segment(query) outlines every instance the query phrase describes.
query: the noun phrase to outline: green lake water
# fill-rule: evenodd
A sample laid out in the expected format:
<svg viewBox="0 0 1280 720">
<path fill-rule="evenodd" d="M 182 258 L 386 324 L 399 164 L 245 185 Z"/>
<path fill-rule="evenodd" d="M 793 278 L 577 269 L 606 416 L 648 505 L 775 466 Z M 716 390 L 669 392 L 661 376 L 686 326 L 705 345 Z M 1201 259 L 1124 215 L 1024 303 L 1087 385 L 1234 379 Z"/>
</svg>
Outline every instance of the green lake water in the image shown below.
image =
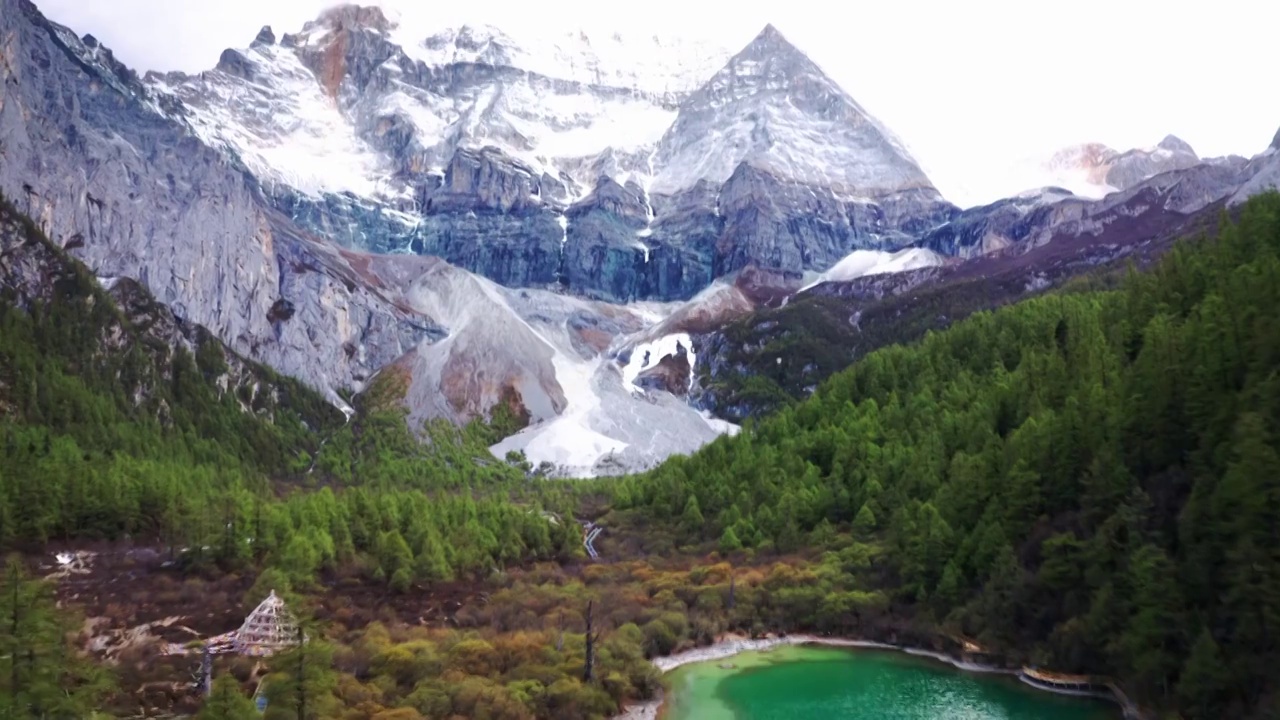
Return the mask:
<svg viewBox="0 0 1280 720">
<path fill-rule="evenodd" d="M 727 659 L 686 665 L 671 672 L 663 720 L 1118 720 L 1121 716 L 1117 706 L 1104 700 L 1060 695 L 1035 690 L 1008 676 L 965 672 L 938 661 L 890 651 L 784 646 L 765 652 L 742 653 Z M 721 669 L 721 664 L 732 665 L 733 669 Z"/>
</svg>

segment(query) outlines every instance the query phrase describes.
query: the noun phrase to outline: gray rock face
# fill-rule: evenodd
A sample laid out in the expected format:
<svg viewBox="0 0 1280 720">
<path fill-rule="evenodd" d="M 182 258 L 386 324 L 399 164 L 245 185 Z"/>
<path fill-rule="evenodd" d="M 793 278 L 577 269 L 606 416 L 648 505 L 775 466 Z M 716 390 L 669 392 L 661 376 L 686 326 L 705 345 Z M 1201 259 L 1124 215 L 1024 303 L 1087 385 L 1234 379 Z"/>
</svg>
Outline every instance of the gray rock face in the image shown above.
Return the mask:
<svg viewBox="0 0 1280 720">
<path fill-rule="evenodd" d="M 889 132 L 823 73 L 821 69 L 770 25 L 681 105 L 678 117 L 659 144 L 655 161 L 658 170 L 652 191 L 670 195 L 700 180 L 727 181 L 744 162 L 784 180 L 825 188 L 840 196 L 873 199 L 914 189 L 929 193 L 933 200 L 942 199 L 914 160 Z"/>
<path fill-rule="evenodd" d="M 236 350 L 325 390 L 353 386 L 423 337 L 426 321 L 393 306 L 366 289 L 336 276 L 318 257 L 311 240 L 262 206 L 256 183 L 220 153 L 209 148 L 167 117 L 166 98 L 155 96 L 95 42 L 47 20 L 27 0 L 0 0 L 0 189 L 53 240 L 85 262 L 97 275 L 135 277 L 180 317 L 206 327 Z"/>
<path fill-rule="evenodd" d="M 828 190 L 781 179 L 744 162 L 725 185 L 718 201 L 725 225 L 717 246 L 716 275 L 726 274 L 750 265 L 781 271 L 825 270 L 855 249 L 893 249 L 910 242 L 915 233 L 949 219 L 957 209 L 936 199 L 930 190 L 906 190 L 879 198 L 877 202 L 847 200 Z"/>
<path fill-rule="evenodd" d="M 293 381 L 281 382 L 279 376 L 227 348 L 213 333 L 174 314 L 170 308 L 157 302 L 143 286 L 131 278 L 110 278 L 95 284 L 78 262 L 43 239 L 6 203 L 0 203 L 0 290 L 6 302 L 30 313 L 34 304 L 79 304 L 95 334 L 87 353 L 98 362 L 111 358 L 118 361 L 126 352 L 141 351 L 130 363 L 119 363 L 133 369 L 116 371 L 113 380 L 134 405 L 164 421 L 168 420 L 170 390 L 178 351 L 197 358 L 213 344 L 222 360 L 220 374 L 210 378 L 219 394 L 237 397 L 243 411 L 256 413 L 270 420 L 279 410 L 298 411 L 308 405 L 301 418 L 317 429 L 339 421 L 338 410 L 296 396 L 299 389 Z M 4 406 L 5 380 L 0 376 L 0 413 L 16 410 Z M 131 363 L 142 358 L 144 370 Z"/>
<path fill-rule="evenodd" d="M 1243 202 L 1252 196 L 1270 190 L 1280 188 L 1280 150 L 1273 146 L 1263 153 L 1250 160 L 1245 166 L 1241 174 L 1247 178 L 1231 198 L 1231 204 L 1235 205 Z"/>
<path fill-rule="evenodd" d="M 953 214 L 900 143 L 771 26 L 720 69 L 675 92 L 601 60 L 590 48 L 540 56 L 495 31 L 464 28 L 413 41 L 378 9 L 347 6 L 330 11 L 274 45 L 262 33 L 245 52 L 229 51 L 210 73 L 151 77 L 152 87 L 181 107 L 176 114 L 203 138 L 243 159 L 281 212 L 318 235 L 362 251 L 432 254 L 509 286 L 561 288 L 577 295 L 618 301 L 688 299 L 719 276 L 750 264 L 786 271 L 820 270 L 857 247 L 896 246 Z M 619 121 L 652 128 L 646 145 L 598 126 Z M 310 136 L 325 135 L 327 144 L 308 152 Z M 315 154 L 333 157 L 321 165 L 297 160 Z"/>
<path fill-rule="evenodd" d="M 1065 237 L 1101 236 L 1118 218 L 1140 216 L 1153 206 L 1174 216 L 1187 216 L 1228 197 L 1237 202 L 1266 189 L 1280 179 L 1280 164 L 1275 153 L 1264 153 L 1247 162 L 1229 160 L 1202 163 L 1162 173 L 1098 200 L 1077 197 L 1062 189 L 1050 188 L 965 211 L 949 222 L 923 235 L 917 244 L 943 254 L 969 258 L 996 252 L 1021 253 Z M 1142 239 L 1143 230 L 1135 229 L 1134 241 Z"/>
<path fill-rule="evenodd" d="M 1110 167 L 1106 175 L 1106 183 L 1120 190 L 1126 190 L 1145 180 L 1161 173 L 1193 167 L 1201 163 L 1200 159 L 1189 144 L 1174 136 L 1168 135 L 1152 151 L 1132 150 L 1118 155 L 1109 161 Z"/>
<path fill-rule="evenodd" d="M 920 246 L 941 254 L 969 258 L 996 252 L 1017 244 L 1026 243 L 1037 231 L 1051 224 L 1055 203 L 1074 196 L 1065 190 L 1050 188 L 1043 192 L 1031 193 L 1024 197 L 1005 199 L 989 205 L 965 210 L 949 222 L 927 233 L 919 243 Z"/>
<path fill-rule="evenodd" d="M 276 37 L 272 28 L 268 25 L 261 28 L 253 43 L 255 46 L 262 45 L 274 45 L 276 42 Z"/>
</svg>

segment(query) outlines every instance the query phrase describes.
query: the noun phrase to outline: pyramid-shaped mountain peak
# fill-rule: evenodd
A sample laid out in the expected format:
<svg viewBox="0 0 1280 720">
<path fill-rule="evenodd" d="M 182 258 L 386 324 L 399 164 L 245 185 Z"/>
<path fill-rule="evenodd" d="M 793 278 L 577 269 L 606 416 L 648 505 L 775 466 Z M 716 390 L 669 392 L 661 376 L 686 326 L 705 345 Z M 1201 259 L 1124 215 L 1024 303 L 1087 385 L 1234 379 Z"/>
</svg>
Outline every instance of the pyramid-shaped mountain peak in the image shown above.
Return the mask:
<svg viewBox="0 0 1280 720">
<path fill-rule="evenodd" d="M 785 41 L 785 38 L 779 30 L 772 23 L 768 23 L 755 38 L 758 40 L 765 39 Z"/>
<path fill-rule="evenodd" d="M 770 24 L 683 103 L 676 121 L 661 140 L 655 158 L 659 170 L 650 191 L 671 194 L 701 181 L 726 182 L 742 162 L 781 180 L 822 187 L 843 198 L 872 199 L 915 190 L 935 199 L 938 193 L 904 146 L 805 54 Z"/>
<path fill-rule="evenodd" d="M 1175 135 L 1168 134 L 1158 143 L 1158 147 L 1167 150 L 1177 152 L 1183 152 L 1189 154 L 1194 155 L 1194 151 L 1190 144 Z"/>
<path fill-rule="evenodd" d="M 736 57 L 760 60 L 788 57 L 798 57 L 807 59 L 804 53 L 792 43 L 772 24 L 767 24 L 743 49 Z"/>
</svg>

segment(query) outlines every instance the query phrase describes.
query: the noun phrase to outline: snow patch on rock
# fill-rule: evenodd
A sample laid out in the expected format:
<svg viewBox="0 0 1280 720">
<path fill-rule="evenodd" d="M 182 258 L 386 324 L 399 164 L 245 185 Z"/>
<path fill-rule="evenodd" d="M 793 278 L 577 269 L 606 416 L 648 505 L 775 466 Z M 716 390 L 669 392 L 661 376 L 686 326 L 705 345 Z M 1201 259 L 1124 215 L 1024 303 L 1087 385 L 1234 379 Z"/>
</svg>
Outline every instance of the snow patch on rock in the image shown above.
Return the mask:
<svg viewBox="0 0 1280 720">
<path fill-rule="evenodd" d="M 691 382 L 696 363 L 696 358 L 691 339 L 687 333 L 678 333 L 665 336 L 651 342 L 643 343 L 632 349 L 629 361 L 622 369 L 623 385 L 632 392 L 643 392 L 642 388 L 635 384 L 636 379 L 645 370 L 655 366 L 666 356 L 677 356 L 683 351 L 687 358 L 691 373 Z"/>
<path fill-rule="evenodd" d="M 846 256 L 834 266 L 801 288 L 801 292 L 825 282 L 844 282 L 865 276 L 899 272 L 944 264 L 942 257 L 931 250 L 920 248 L 909 248 L 893 253 L 876 250 L 857 250 Z"/>
</svg>

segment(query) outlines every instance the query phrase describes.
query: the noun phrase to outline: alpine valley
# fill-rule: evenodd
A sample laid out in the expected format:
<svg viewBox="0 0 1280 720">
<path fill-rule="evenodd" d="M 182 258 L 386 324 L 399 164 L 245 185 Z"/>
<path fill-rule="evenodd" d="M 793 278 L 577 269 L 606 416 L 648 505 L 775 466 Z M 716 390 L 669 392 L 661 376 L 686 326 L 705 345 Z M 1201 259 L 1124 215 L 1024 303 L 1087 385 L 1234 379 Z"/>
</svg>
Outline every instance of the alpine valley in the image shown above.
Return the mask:
<svg viewBox="0 0 1280 720">
<path fill-rule="evenodd" d="M 1280 133 L 1253 157 L 1203 157 L 1174 135 L 1145 148 L 1067 147 L 1009 170 L 1017 194 L 974 208 L 949 203 L 902 141 L 771 24 L 740 49 L 629 33 L 422 26 L 379 6 L 335 5 L 289 33 L 267 27 L 196 74 L 134 71 L 96 39 L 49 20 L 30 0 L 0 0 L 0 550 L 12 553 L 0 578 L 0 718 L 200 717 L 206 720 L 595 720 L 656 717 L 666 689 L 672 714 L 750 717 L 742 703 L 794 713 L 798 693 L 887 717 L 904 697 L 931 717 L 1100 717 L 1265 720 L 1280 714 L 1280 196 Z M 1051 700 L 998 677 L 984 681 L 897 655 L 845 652 L 872 644 L 1105 700 Z M 767 668 L 778 692 L 748 682 Z M 734 663 L 664 671 L 736 655 Z"/>
<path fill-rule="evenodd" d="M 917 327 L 944 325 L 967 312 L 1050 286 L 1084 268 L 1136 254 L 1146 258 L 1200 213 L 1266 188 L 1280 172 L 1273 149 L 1255 158 L 1201 159 L 1173 136 L 1148 151 L 1087 146 L 1060 152 L 1041 168 L 1052 186 L 968 211 L 944 201 L 901 142 L 770 25 L 736 54 L 704 45 L 578 33 L 521 40 L 489 26 L 420 34 L 377 7 L 338 6 L 281 37 L 265 26 L 247 48 L 227 50 L 207 72 L 136 75 L 94 39 L 48 21 L 26 0 L 4 0 L 0 189 L 59 246 L 83 261 L 102 279 L 133 277 L 184 320 L 203 326 L 236 351 L 317 388 L 342 409 L 380 373 L 402 374 L 410 424 L 440 417 L 462 424 L 504 405 L 524 429 L 495 446 L 562 476 L 615 474 L 693 450 L 747 417 L 803 393 L 883 340 L 860 339 L 881 306 L 978 276 L 1007 290 L 972 303 L 948 306 Z M 804 329 L 771 317 L 804 315 L 817 303 L 834 328 Z M 828 350 L 790 352 L 816 332 Z"/>
</svg>

